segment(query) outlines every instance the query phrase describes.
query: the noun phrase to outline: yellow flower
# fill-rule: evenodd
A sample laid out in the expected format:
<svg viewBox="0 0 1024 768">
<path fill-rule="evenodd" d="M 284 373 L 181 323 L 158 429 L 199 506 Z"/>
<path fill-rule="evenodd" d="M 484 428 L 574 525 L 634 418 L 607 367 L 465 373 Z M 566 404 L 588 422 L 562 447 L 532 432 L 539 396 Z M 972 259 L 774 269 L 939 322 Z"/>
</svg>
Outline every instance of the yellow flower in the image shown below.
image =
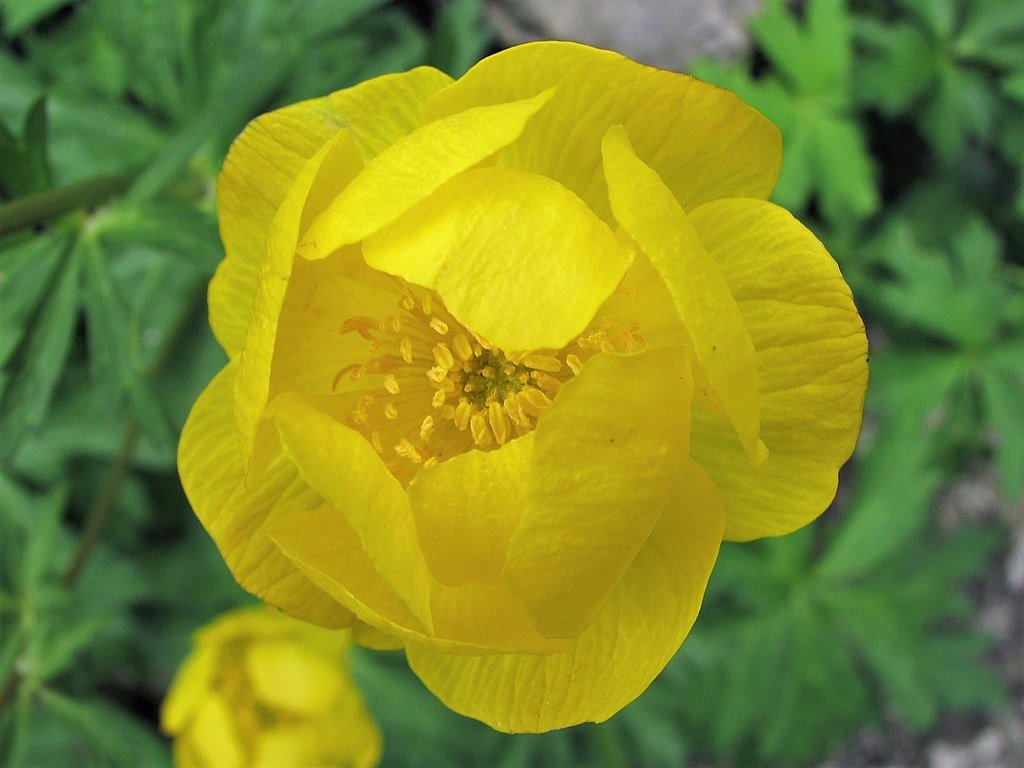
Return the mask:
<svg viewBox="0 0 1024 768">
<path fill-rule="evenodd" d="M 682 75 L 647 68 L 616 54 L 567 43 L 537 43 L 490 56 L 456 82 L 430 67 L 385 77 L 262 116 L 245 129 L 228 154 L 217 192 L 226 257 L 209 288 L 211 324 L 230 361 L 198 400 L 183 433 L 178 463 L 186 493 L 240 583 L 267 602 L 311 623 L 352 628 L 355 641 L 377 647 L 405 647 L 412 670 L 450 707 L 506 731 L 538 731 L 608 718 L 641 693 L 675 653 L 695 619 L 721 541 L 785 534 L 815 519 L 834 497 L 838 470 L 855 447 L 867 375 L 865 335 L 847 286 L 829 253 L 789 213 L 765 201 L 779 174 L 781 147 L 777 128 L 730 93 Z"/>
<path fill-rule="evenodd" d="M 348 633 L 323 629 L 288 618 L 272 608 L 260 607 L 230 611 L 196 634 L 194 650 L 180 668 L 161 710 L 161 728 L 173 737 L 175 763 L 182 768 L 255 768 L 308 767 L 369 768 L 377 764 L 381 753 L 381 738 L 347 669 Z"/>
</svg>

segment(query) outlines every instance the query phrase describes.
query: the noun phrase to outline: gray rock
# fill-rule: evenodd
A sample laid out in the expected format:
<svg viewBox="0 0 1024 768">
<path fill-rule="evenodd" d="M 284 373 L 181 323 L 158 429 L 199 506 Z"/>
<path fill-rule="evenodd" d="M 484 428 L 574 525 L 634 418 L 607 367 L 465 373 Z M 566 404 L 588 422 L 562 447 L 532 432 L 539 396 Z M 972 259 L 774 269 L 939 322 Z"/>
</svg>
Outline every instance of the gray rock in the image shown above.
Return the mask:
<svg viewBox="0 0 1024 768">
<path fill-rule="evenodd" d="M 747 50 L 746 19 L 761 6 L 762 0 L 488 0 L 487 11 L 489 21 L 507 45 L 542 39 L 570 40 L 619 51 L 638 61 L 665 69 L 680 70 L 690 61 L 701 56 L 723 59 L 735 58 Z"/>
</svg>

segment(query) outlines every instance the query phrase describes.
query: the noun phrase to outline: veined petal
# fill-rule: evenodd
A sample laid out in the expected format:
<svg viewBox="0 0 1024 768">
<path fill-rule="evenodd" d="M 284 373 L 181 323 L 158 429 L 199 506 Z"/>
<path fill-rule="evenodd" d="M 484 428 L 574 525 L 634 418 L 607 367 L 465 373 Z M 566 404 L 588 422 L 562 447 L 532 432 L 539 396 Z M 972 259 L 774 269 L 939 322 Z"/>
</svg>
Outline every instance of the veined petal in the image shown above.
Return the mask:
<svg viewBox="0 0 1024 768">
<path fill-rule="evenodd" d="M 266 255 L 261 264 L 243 351 L 239 356 L 239 366 L 235 389 L 234 408 L 244 462 L 248 462 L 256 429 L 270 395 L 272 363 L 277 341 L 278 326 L 292 272 L 296 245 L 304 224 L 313 215 L 310 204 L 323 200 L 322 190 L 353 176 L 358 172 L 362 162 L 350 131 L 341 130 L 303 167 L 274 216 L 266 244 Z"/>
<path fill-rule="evenodd" d="M 339 511 L 358 535 L 363 548 L 375 568 L 419 623 L 429 632 L 432 627 L 430 608 L 430 576 L 419 545 L 407 495 L 399 482 L 387 469 L 370 443 L 359 433 L 304 403 L 300 397 L 286 394 L 276 399 L 271 408 L 271 415 L 276 421 L 284 451 L 295 464 L 301 477 L 331 505 Z"/>
<path fill-rule="evenodd" d="M 371 157 L 421 124 L 423 101 L 452 80 L 447 75 L 428 67 L 421 67 L 405 73 L 381 76 L 323 98 L 301 102 L 255 118 L 233 143 L 218 181 L 217 196 L 221 235 L 227 254 L 210 285 L 209 299 L 211 327 L 225 351 L 233 358 L 242 347 L 249 321 L 259 266 L 265 254 L 270 222 L 302 168 L 340 128 L 348 127 L 365 159 Z"/>
<path fill-rule="evenodd" d="M 378 631 L 362 635 L 372 643 L 394 648 L 394 641 L 387 641 L 382 635 L 427 645 L 442 652 L 473 655 L 503 652 L 545 653 L 563 648 L 565 643 L 540 636 L 522 605 L 499 586 L 471 584 L 451 588 L 432 580 L 431 605 L 433 632 L 428 632 L 412 616 L 363 551 L 357 536 L 340 511 L 325 505 L 321 509 L 296 513 L 276 520 L 269 533 L 280 549 L 319 587 L 357 615 L 362 622 Z"/>
<path fill-rule="evenodd" d="M 503 578 L 534 615 L 541 633 L 554 637 L 575 637 L 592 620 L 644 545 L 661 516 L 682 502 L 679 495 L 689 492 L 676 484 L 687 459 L 692 391 L 691 364 L 685 349 L 664 347 L 628 356 L 601 354 L 590 359 L 576 377 L 565 384 L 556 399 L 538 421 L 530 471 L 530 485 L 521 522 L 512 539 Z"/>
<path fill-rule="evenodd" d="M 342 246 L 358 242 L 396 219 L 416 203 L 429 195 L 458 173 L 475 165 L 515 139 L 534 115 L 550 100 L 553 92 L 549 91 L 530 98 L 506 104 L 476 108 L 429 123 L 393 144 L 368 163 L 363 173 L 346 186 L 330 205 L 313 222 L 299 247 L 299 253 L 307 259 L 324 258 Z"/>
<path fill-rule="evenodd" d="M 437 291 L 455 318 L 504 349 L 561 348 L 585 328 L 600 305 L 620 281 L 632 256 L 607 226 L 579 198 L 554 181 L 518 171 L 483 167 L 459 175 L 364 244 L 364 257 L 371 266 Z"/>
<path fill-rule="evenodd" d="M 756 463 L 762 463 L 767 454 L 764 444 L 759 442 L 760 414 L 758 395 L 758 376 L 753 346 L 741 313 L 719 266 L 709 254 L 671 191 L 651 168 L 636 156 L 623 127 L 610 128 L 602 145 L 609 196 L 615 218 L 649 259 L 664 281 L 693 343 L 695 356 L 714 391 L 714 395 L 732 424 L 748 457 Z"/>
<path fill-rule="evenodd" d="M 444 584 L 457 585 L 469 582 L 496 583 L 506 558 L 510 538 L 518 525 L 525 502 L 535 434 L 530 433 L 494 451 L 468 451 L 432 467 L 421 470 L 409 486 L 408 493 L 424 555 L 433 574 Z"/>
<path fill-rule="evenodd" d="M 854 450 L 860 427 L 867 376 L 867 344 L 863 325 L 838 266 L 816 238 L 785 210 L 761 200 L 722 200 L 697 208 L 689 214 L 702 242 L 720 266 L 753 338 L 760 377 L 763 437 L 772 451 L 766 463 L 758 469 L 741 460 L 741 450 L 728 427 L 710 413 L 694 412 L 692 455 L 712 476 L 725 498 L 727 539 L 742 540 L 788 533 L 815 519 L 835 497 L 838 470 Z"/>
<path fill-rule="evenodd" d="M 349 523 L 343 513 L 325 502 L 320 508 L 301 511 L 276 519 L 267 529 L 268 535 L 280 551 L 317 586 L 364 622 L 386 633 L 405 638 L 423 636 L 424 629 L 381 575 L 362 547 L 358 534 Z"/>
<path fill-rule="evenodd" d="M 344 627 L 353 620 L 351 614 L 318 589 L 286 558 L 280 554 L 264 532 L 264 527 L 281 513 L 319 502 L 300 480 L 289 462 L 274 461 L 249 487 L 245 486 L 237 433 L 231 411 L 236 364 L 231 363 L 218 374 L 196 402 L 184 426 L 178 452 L 178 467 L 183 487 L 196 514 L 217 545 L 233 574 L 242 586 L 268 603 L 297 618 L 330 627 Z"/>
<path fill-rule="evenodd" d="M 407 649 L 410 667 L 448 707 L 507 732 L 536 732 L 607 719 L 643 692 L 677 650 L 696 618 L 721 539 L 723 506 L 713 483 L 694 462 L 687 460 L 677 471 L 671 497 L 675 502 L 660 518 L 651 535 L 597 617 L 566 651 L 542 655 L 513 654 L 478 656 L 447 655 L 422 645 L 410 644 Z"/>
<path fill-rule="evenodd" d="M 404 642 L 400 637 L 390 634 L 360 620 L 356 618 L 350 630 L 352 641 L 362 646 L 375 650 L 398 650 L 404 648 Z"/>
<path fill-rule="evenodd" d="M 781 168 L 782 149 L 780 133 L 770 121 L 727 91 L 684 75 L 656 70 L 637 63 L 617 53 L 566 42 L 540 42 L 511 48 L 482 60 L 463 77 L 431 98 L 426 113 L 433 118 L 454 114 L 473 107 L 525 98 L 553 87 L 557 92 L 550 105 L 529 124 L 521 136 L 496 156 L 496 165 L 528 171 L 557 180 L 583 198 L 601 217 L 608 214 L 601 164 L 601 141 L 609 127 L 622 123 L 635 140 L 638 153 L 657 171 L 685 209 L 719 197 L 769 197 Z"/>
</svg>

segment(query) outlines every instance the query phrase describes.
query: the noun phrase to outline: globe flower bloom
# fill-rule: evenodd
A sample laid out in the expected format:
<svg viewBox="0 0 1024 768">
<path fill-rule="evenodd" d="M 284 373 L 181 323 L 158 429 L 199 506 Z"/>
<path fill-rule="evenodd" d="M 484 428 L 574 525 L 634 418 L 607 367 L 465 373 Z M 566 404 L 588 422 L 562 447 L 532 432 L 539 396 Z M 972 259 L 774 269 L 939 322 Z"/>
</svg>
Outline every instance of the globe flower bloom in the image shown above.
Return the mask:
<svg viewBox="0 0 1024 768">
<path fill-rule="evenodd" d="M 182 768 L 244 768 L 260 766 L 308 766 L 370 768 L 378 763 L 381 752 L 381 737 L 347 671 L 348 633 L 334 632 L 291 619 L 273 609 L 261 607 L 235 610 L 222 616 L 196 634 L 194 650 L 180 668 L 161 710 L 161 728 L 174 738 L 174 763 Z"/>
<path fill-rule="evenodd" d="M 231 147 L 217 189 L 226 256 L 209 288 L 210 320 L 230 361 L 199 398 L 184 429 L 179 452 L 180 476 L 195 510 L 243 587 L 295 617 L 330 627 L 350 626 L 357 643 L 405 650 L 412 669 L 449 707 L 506 731 L 539 731 L 608 718 L 641 693 L 681 645 L 696 617 L 721 542 L 785 534 L 810 522 L 828 506 L 859 430 L 867 374 L 865 332 L 839 269 L 820 243 L 786 211 L 766 202 L 780 171 L 781 141 L 775 126 L 728 92 L 685 76 L 651 69 L 613 53 L 568 43 L 537 43 L 487 57 L 456 82 L 430 67 L 385 77 L 258 117 Z"/>
</svg>

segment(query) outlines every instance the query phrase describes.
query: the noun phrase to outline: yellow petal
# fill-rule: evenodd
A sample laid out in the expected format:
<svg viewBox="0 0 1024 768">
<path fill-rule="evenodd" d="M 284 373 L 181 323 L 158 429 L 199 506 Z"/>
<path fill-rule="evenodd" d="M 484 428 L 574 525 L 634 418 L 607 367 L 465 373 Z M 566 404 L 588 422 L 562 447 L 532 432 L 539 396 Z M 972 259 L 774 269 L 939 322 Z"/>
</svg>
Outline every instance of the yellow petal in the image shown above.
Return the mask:
<svg viewBox="0 0 1024 768">
<path fill-rule="evenodd" d="M 609 213 L 601 168 L 600 141 L 609 127 L 622 123 L 634 139 L 638 153 L 659 173 L 685 210 L 717 197 L 767 197 L 773 188 L 781 166 L 781 137 L 774 125 L 731 93 L 688 76 L 652 69 L 612 52 L 564 42 L 544 42 L 518 46 L 484 59 L 455 83 L 436 94 L 428 104 L 427 115 L 433 117 L 453 114 L 481 104 L 499 103 L 525 98 L 553 87 L 557 92 L 550 105 L 529 124 L 517 141 L 496 155 L 496 165 L 525 170 L 558 180 L 581 197 L 602 217 Z"/>
<path fill-rule="evenodd" d="M 383 651 L 403 649 L 404 644 L 400 638 L 382 631 L 357 619 L 353 624 L 350 631 L 353 642 L 370 649 Z"/>
<path fill-rule="evenodd" d="M 422 636 L 424 630 L 392 588 L 382 577 L 363 549 L 359 536 L 341 511 L 326 503 L 318 508 L 297 511 L 276 518 L 266 529 L 277 548 L 318 587 L 365 622 L 386 633 L 405 638 Z"/>
<path fill-rule="evenodd" d="M 358 538 L 341 513 L 325 505 L 322 509 L 294 513 L 278 518 L 269 532 L 279 547 L 315 584 L 358 615 L 360 620 L 382 632 L 408 642 L 417 641 L 446 652 L 474 654 L 513 650 L 527 652 L 548 652 L 565 644 L 538 635 L 526 610 L 504 590 L 494 586 L 469 584 L 459 587 L 445 587 L 434 580 L 432 584 L 431 607 L 433 634 L 426 632 L 377 572 L 360 545 Z"/>
<path fill-rule="evenodd" d="M 453 82 L 447 74 L 428 66 L 421 66 L 405 72 L 383 75 L 333 93 L 325 98 L 331 109 L 352 132 L 364 157 L 367 161 L 424 124 L 424 105 L 434 93 Z"/>
<path fill-rule="evenodd" d="M 677 480 L 687 457 L 692 387 L 689 358 L 681 348 L 660 348 L 629 356 L 602 354 L 590 359 L 576 377 L 566 383 L 537 424 L 526 509 L 511 542 L 503 578 L 534 614 L 541 632 L 554 637 L 574 637 L 589 623 L 637 556 L 662 514 L 683 502 Z"/>
<path fill-rule="evenodd" d="M 204 768 L 241 768 L 244 764 L 244 750 L 236 730 L 229 703 L 217 693 L 209 693 L 200 706 L 190 727 L 182 737 L 186 749 L 199 759 L 198 765 Z"/>
<path fill-rule="evenodd" d="M 303 168 L 275 214 L 268 237 L 266 255 L 261 264 L 252 307 L 251 321 L 246 333 L 244 348 L 239 356 L 239 367 L 236 381 L 234 407 L 244 462 L 248 461 L 258 422 L 269 399 L 273 356 L 276 347 L 278 326 L 292 271 L 296 244 L 303 227 L 303 221 L 312 215 L 307 203 L 324 196 L 314 191 L 352 177 L 362 165 L 352 135 L 347 131 L 339 131 Z"/>
<path fill-rule="evenodd" d="M 331 396 L 351 388 L 371 385 L 372 379 L 356 383 L 348 376 L 336 377 L 346 364 L 365 361 L 369 342 L 357 333 L 340 333 L 339 329 L 346 319 L 357 316 L 379 318 L 397 314 L 395 280 L 368 267 L 357 248 L 343 249 L 326 259 L 312 262 L 300 259 L 295 262 L 280 312 L 274 345 L 267 402 L 280 393 L 291 391 L 313 396 Z"/>
<path fill-rule="evenodd" d="M 567 651 L 543 655 L 515 655 L 463 656 L 443 654 L 424 646 L 410 645 L 407 650 L 411 668 L 448 707 L 507 732 L 539 732 L 610 717 L 643 692 L 677 650 L 695 620 L 721 540 L 722 524 L 721 501 L 713 484 L 693 462 L 688 461 L 678 470 L 672 497 L 676 502 L 661 516 L 648 541 L 620 581 L 600 614 Z"/>
<path fill-rule="evenodd" d="M 282 768 L 286 766 L 325 766 L 324 731 L 332 726 L 339 728 L 347 728 L 347 723 L 333 723 L 329 721 L 316 724 L 320 727 L 301 723 L 263 728 L 256 736 L 253 753 L 252 768 Z"/>
<path fill-rule="evenodd" d="M 323 258 L 344 245 L 357 242 L 379 230 L 462 171 L 477 164 L 516 138 L 533 115 L 538 112 L 551 97 L 550 91 L 531 98 L 502 105 L 475 108 L 428 124 L 393 144 L 368 163 L 364 172 L 344 188 L 332 203 L 314 221 L 299 247 L 299 253 L 307 259 Z"/>
<path fill-rule="evenodd" d="M 691 452 L 714 479 L 725 497 L 727 539 L 742 540 L 791 532 L 816 518 L 834 498 L 838 471 L 855 447 L 860 426 L 867 375 L 867 345 L 863 325 L 839 268 L 816 238 L 785 210 L 762 201 L 722 200 L 692 211 L 691 220 L 705 246 L 721 267 L 753 339 L 760 376 L 763 440 L 769 445 L 770 457 L 759 470 L 742 461 L 740 449 L 729 429 L 711 414 L 695 413 Z"/>
<path fill-rule="evenodd" d="M 182 733 L 200 707 L 211 686 L 216 668 L 217 648 L 201 646 L 186 658 L 177 672 L 170 689 L 161 707 L 160 718 L 161 731 L 173 735 Z"/>
<path fill-rule="evenodd" d="M 496 583 L 504 565 L 510 538 L 517 526 L 525 503 L 526 489 L 533 449 L 534 433 L 530 433 L 494 451 L 472 450 L 419 472 L 409 487 L 408 492 L 423 553 L 432 572 L 441 582 L 450 585 L 463 584 L 470 581 Z"/>
<path fill-rule="evenodd" d="M 352 616 L 318 589 L 286 558 L 281 555 L 263 530 L 265 524 L 291 505 L 302 504 L 304 495 L 309 495 L 290 462 L 276 461 L 246 489 L 244 482 L 238 436 L 231 410 L 236 365 L 232 362 L 216 376 L 194 405 L 183 430 L 178 453 L 178 467 L 183 487 L 196 514 L 219 548 L 229 568 L 242 586 L 265 601 L 298 618 L 331 627 L 346 626 Z M 319 503 L 319 498 L 308 498 L 308 503 Z"/>
<path fill-rule="evenodd" d="M 734 427 L 748 456 L 758 464 L 767 453 L 758 441 L 760 416 L 758 397 L 758 377 L 753 346 L 741 313 L 720 268 L 705 249 L 684 212 L 670 190 L 650 167 L 637 157 L 623 128 L 619 126 L 609 129 L 602 146 L 611 205 L 616 219 L 650 260 L 663 279 L 692 341 L 695 355 L 714 391 L 715 396 Z"/>
<path fill-rule="evenodd" d="M 454 316 L 493 343 L 507 349 L 561 348 L 586 327 L 596 310 L 617 285 L 628 266 L 631 255 L 602 220 L 595 216 L 580 199 L 553 180 L 506 169 L 483 168 L 464 172 L 364 244 L 364 257 L 371 266 L 436 290 Z"/>
<path fill-rule="evenodd" d="M 256 641 L 247 649 L 245 658 L 246 668 L 256 698 L 268 707 L 306 716 L 322 715 L 329 709 L 338 695 L 343 682 L 338 670 L 343 656 L 340 642 L 337 657 L 331 660 L 311 652 L 308 646 L 295 641 Z"/>
<path fill-rule="evenodd" d="M 369 158 L 421 124 L 423 100 L 452 80 L 438 70 L 422 67 L 406 73 L 382 76 L 324 98 L 301 102 L 261 116 L 252 121 L 232 145 L 218 181 L 217 194 L 221 235 L 227 254 L 209 287 L 210 319 L 216 338 L 232 358 L 241 348 L 249 321 L 259 265 L 264 257 L 271 220 L 301 169 L 341 127 L 349 127 L 364 157 Z"/>
<path fill-rule="evenodd" d="M 363 548 L 375 568 L 419 623 L 429 631 L 431 627 L 430 606 L 430 576 L 419 545 L 407 495 L 398 480 L 389 472 L 372 446 L 361 434 L 307 405 L 297 396 L 283 395 L 275 400 L 271 410 L 280 434 L 283 450 L 295 464 L 301 476 L 320 496 L 341 513 L 358 535 Z"/>
</svg>

